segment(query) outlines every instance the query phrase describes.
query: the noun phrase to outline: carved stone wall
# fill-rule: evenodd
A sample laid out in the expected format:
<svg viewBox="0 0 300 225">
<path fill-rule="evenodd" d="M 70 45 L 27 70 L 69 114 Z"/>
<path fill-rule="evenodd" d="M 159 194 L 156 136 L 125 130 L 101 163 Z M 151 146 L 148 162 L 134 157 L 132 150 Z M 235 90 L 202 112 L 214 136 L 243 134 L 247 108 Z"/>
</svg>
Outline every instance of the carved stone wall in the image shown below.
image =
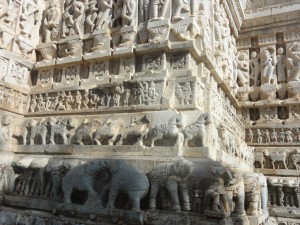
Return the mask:
<svg viewBox="0 0 300 225">
<path fill-rule="evenodd" d="M 3 207 L 0 211 L 0 224 L 52 224 L 152 224 L 204 224 L 264 225 L 277 223 L 269 214 L 277 218 L 278 223 L 288 224 L 297 219 L 299 204 L 298 192 L 300 125 L 298 121 L 299 114 L 300 42 L 298 25 L 293 22 L 299 20 L 298 1 L 283 1 L 159 0 L 90 0 L 86 1 L 76 0 L 12 0 L 0 2 L 0 108 L 1 112 L 0 135 L 0 191 Z M 29 210 L 25 212 L 18 211 L 19 207 Z M 274 10 L 274 14 L 268 15 L 269 10 Z M 277 22 L 269 27 L 272 20 Z M 276 10 L 283 7 L 282 13 Z"/>
</svg>

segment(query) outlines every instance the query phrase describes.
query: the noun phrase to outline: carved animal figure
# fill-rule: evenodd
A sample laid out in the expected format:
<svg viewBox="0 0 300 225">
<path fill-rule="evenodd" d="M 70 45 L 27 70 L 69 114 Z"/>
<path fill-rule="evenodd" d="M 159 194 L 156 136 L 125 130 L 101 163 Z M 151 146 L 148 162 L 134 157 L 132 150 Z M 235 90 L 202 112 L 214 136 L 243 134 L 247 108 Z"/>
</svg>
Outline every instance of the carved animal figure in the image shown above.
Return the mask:
<svg viewBox="0 0 300 225">
<path fill-rule="evenodd" d="M 261 166 L 261 168 L 264 168 L 265 162 L 266 162 L 265 157 L 265 156 L 264 152 L 255 152 L 254 156 L 255 160 L 255 162 L 259 162 Z"/>
<path fill-rule="evenodd" d="M 99 121 L 95 120 L 91 122 L 89 122 L 86 120 L 84 120 L 83 123 L 82 127 L 78 129 L 77 130 L 75 133 L 75 139 L 74 143 L 76 143 L 80 145 L 84 145 L 83 140 L 84 139 L 86 138 L 90 140 L 91 144 L 93 144 L 93 134 L 96 130 L 99 123 Z"/>
<path fill-rule="evenodd" d="M 129 125 L 131 126 L 125 127 L 125 128 L 121 130 L 119 140 L 116 144 L 118 145 L 122 145 L 124 140 L 129 137 L 138 137 L 134 144 L 139 144 L 140 146 L 144 146 L 143 141 L 149 129 L 148 128 L 150 120 L 146 115 L 138 121 L 131 121 L 133 122 Z"/>
<path fill-rule="evenodd" d="M 67 172 L 62 181 L 62 189 L 64 193 L 64 202 L 67 203 L 71 204 L 72 203 L 71 196 L 73 192 L 73 191 L 77 190 L 78 191 L 85 191 L 89 194 L 88 195 L 86 203 L 92 203 L 98 200 L 98 203 L 103 207 L 99 198 L 99 196 L 95 190 L 95 186 L 96 184 L 97 178 L 103 169 L 106 165 L 103 160 L 93 160 L 83 164 L 75 167 Z"/>
<path fill-rule="evenodd" d="M 71 132 L 70 133 L 69 129 L 74 129 L 75 127 L 71 125 L 71 119 L 64 119 L 57 121 L 53 119 L 50 119 L 49 122 L 51 128 L 50 137 L 50 144 L 56 144 L 55 141 L 55 135 L 59 135 L 63 140 L 63 144 L 69 144 L 70 141 L 68 140 L 70 139 L 72 134 L 75 134 Z"/>
<path fill-rule="evenodd" d="M 189 199 L 187 181 L 189 176 L 193 170 L 194 164 L 184 159 L 174 162 L 162 164 L 150 171 L 147 175 L 149 179 L 151 184 L 151 188 L 149 200 L 149 209 L 156 209 L 156 198 L 158 193 L 160 189 L 165 190 L 162 188 L 166 188 L 172 200 L 173 204 L 173 209 L 177 211 L 181 210 L 180 203 L 179 205 L 178 189 L 180 189 L 181 194 L 183 202 L 183 210 L 188 211 L 190 210 L 190 203 Z"/>
<path fill-rule="evenodd" d="M 275 152 L 271 153 L 265 152 L 265 155 L 268 156 L 271 161 L 273 168 L 274 170 L 275 168 L 275 162 L 277 165 L 279 169 L 279 167 L 278 162 L 282 162 L 283 164 L 285 169 L 287 169 L 286 158 L 287 160 L 287 154 L 285 150 L 281 150 L 280 152 Z"/>
<path fill-rule="evenodd" d="M 168 123 L 159 124 L 154 126 L 155 127 L 151 128 L 147 134 L 151 142 L 151 147 L 154 147 L 155 141 L 161 140 L 165 137 L 169 138 L 170 137 L 175 137 L 176 139 L 176 146 L 181 146 L 183 143 L 184 135 L 180 132 L 179 128 L 183 127 L 182 120 L 182 113 L 178 113 L 169 119 Z"/>
<path fill-rule="evenodd" d="M 113 161 L 106 162 L 108 169 L 111 175 L 111 181 L 108 200 L 107 208 L 115 208 L 115 202 L 117 195 L 121 192 L 127 194 L 131 204 L 131 211 L 140 211 L 140 200 L 146 196 L 148 192 L 150 184 L 148 179 L 146 175 L 134 167 L 129 165 L 123 160 L 115 160 Z"/>
<path fill-rule="evenodd" d="M 34 145 L 34 141 L 37 135 L 39 135 L 41 137 L 42 141 L 41 145 L 46 145 L 47 129 L 47 121 L 44 119 L 38 122 L 34 120 L 32 122 L 31 127 L 32 125 L 30 136 L 30 145 Z"/>
<path fill-rule="evenodd" d="M 102 142 L 105 139 L 109 140 L 108 141 L 108 145 L 113 145 L 116 140 L 116 139 L 120 133 L 121 129 L 125 126 L 123 121 L 120 119 L 112 121 L 109 118 L 107 121 L 103 123 L 103 125 L 98 128 L 95 133 L 95 137 L 94 140 L 97 145 L 102 145 L 101 141 Z"/>
<path fill-rule="evenodd" d="M 184 132 L 183 130 L 184 138 L 184 146 L 188 146 L 188 142 L 194 138 L 195 137 L 200 137 L 201 142 L 201 146 L 204 146 L 204 141 L 206 133 L 205 131 L 206 131 L 205 127 L 210 123 L 211 123 L 211 117 L 210 113 L 204 113 L 200 115 L 196 122 L 185 127 Z"/>
<path fill-rule="evenodd" d="M 290 155 L 290 159 L 293 165 L 295 166 L 296 170 L 300 170 L 300 165 L 298 164 L 300 161 L 300 150 L 297 149 L 295 154 Z"/>
</svg>

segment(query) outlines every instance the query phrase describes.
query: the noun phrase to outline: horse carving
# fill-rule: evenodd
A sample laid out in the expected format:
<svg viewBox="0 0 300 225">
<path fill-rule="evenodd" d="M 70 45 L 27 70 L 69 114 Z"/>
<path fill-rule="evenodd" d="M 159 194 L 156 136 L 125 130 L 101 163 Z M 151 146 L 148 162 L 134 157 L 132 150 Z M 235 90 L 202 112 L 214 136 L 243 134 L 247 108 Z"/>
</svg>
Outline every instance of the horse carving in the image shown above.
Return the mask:
<svg viewBox="0 0 300 225">
<path fill-rule="evenodd" d="M 65 145 L 70 143 L 69 139 L 70 139 L 72 134 L 75 134 L 69 131 L 75 128 L 71 123 L 72 123 L 72 119 L 68 118 L 69 119 L 62 119 L 58 121 L 57 121 L 54 119 L 50 119 L 49 122 L 51 128 L 50 135 L 50 144 L 56 145 L 55 139 L 55 135 L 59 135 L 63 140 L 63 144 L 65 144 Z"/>
<path fill-rule="evenodd" d="M 115 120 L 111 121 L 113 120 L 108 119 L 107 121 L 102 124 L 102 126 L 98 127 L 98 128 L 95 133 L 95 137 L 94 140 L 97 145 L 102 145 L 103 140 L 107 140 L 108 141 L 108 145 L 113 145 L 117 138 L 120 133 L 121 129 L 125 126 L 123 121 L 121 119 Z"/>
<path fill-rule="evenodd" d="M 200 144 L 204 147 L 204 141 L 206 133 L 206 127 L 210 122 L 211 124 L 211 114 L 209 113 L 204 113 L 200 115 L 196 122 L 193 123 L 185 127 L 184 131 L 183 129 L 184 139 L 184 146 L 188 146 L 189 141 L 196 137 L 199 137 L 201 142 Z"/>
<path fill-rule="evenodd" d="M 98 125 L 99 125 L 99 121 L 95 120 L 91 122 L 89 122 L 85 119 L 83 122 L 82 127 L 78 129 L 77 130 L 74 137 L 75 137 L 75 139 L 74 143 L 81 145 L 84 145 L 84 139 L 88 140 L 91 143 L 89 144 L 93 144 L 93 134 L 96 130 Z"/>
<path fill-rule="evenodd" d="M 182 113 L 178 113 L 169 119 L 168 123 L 159 124 L 150 129 L 147 135 L 151 142 L 151 147 L 154 147 L 155 142 L 164 138 L 164 137 L 169 138 L 176 138 L 176 146 L 182 146 L 183 138 L 184 138 L 182 133 L 181 133 L 179 129 L 183 126 L 182 121 Z"/>
<path fill-rule="evenodd" d="M 150 118 L 146 117 L 148 116 L 146 115 L 137 121 L 134 119 L 132 119 L 131 124 L 123 129 L 121 131 L 119 135 L 120 136 L 118 141 L 117 141 L 116 145 L 122 145 L 125 139 L 130 138 L 134 139 L 134 143 L 132 143 L 132 145 L 139 144 L 137 145 L 144 146 L 143 141 L 149 129 L 148 128 L 150 122 Z M 137 138 L 137 139 L 135 138 L 136 136 Z"/>
<path fill-rule="evenodd" d="M 47 121 L 44 119 L 40 121 L 39 122 L 35 120 L 32 120 L 31 125 L 32 126 L 30 136 L 30 145 L 34 145 L 35 138 L 39 135 L 41 137 L 42 141 L 41 145 L 46 145 L 47 129 Z"/>
</svg>

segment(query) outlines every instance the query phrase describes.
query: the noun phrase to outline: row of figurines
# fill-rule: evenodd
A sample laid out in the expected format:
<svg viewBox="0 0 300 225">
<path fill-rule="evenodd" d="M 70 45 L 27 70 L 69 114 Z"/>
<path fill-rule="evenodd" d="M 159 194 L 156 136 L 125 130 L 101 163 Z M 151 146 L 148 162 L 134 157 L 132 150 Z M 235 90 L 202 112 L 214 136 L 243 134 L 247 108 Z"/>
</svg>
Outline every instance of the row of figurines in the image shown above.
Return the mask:
<svg viewBox="0 0 300 225">
<path fill-rule="evenodd" d="M 59 111 L 75 110 L 86 109 L 94 109 L 108 107 L 115 107 L 137 105 L 147 105 L 160 104 L 160 99 L 159 95 L 156 90 L 156 86 L 154 82 L 139 82 L 136 84 L 126 88 L 121 84 L 117 86 L 111 88 L 107 88 L 100 91 L 90 90 L 87 89 L 83 91 L 77 90 L 74 95 L 71 90 L 66 93 L 65 91 L 55 93 L 56 95 L 45 93 L 46 94 L 31 95 L 31 99 L 30 103 L 29 112 Z"/>
<path fill-rule="evenodd" d="M 262 129 L 256 128 L 258 129 L 248 129 L 246 132 L 247 143 L 251 143 L 266 144 L 287 143 L 300 142 L 300 133 L 299 128 L 285 128 L 278 129 L 272 128 L 270 133 L 269 129 Z M 256 137 L 256 142 L 254 139 L 255 135 Z"/>
<path fill-rule="evenodd" d="M 295 207 L 299 208 L 300 206 L 300 199 L 298 196 L 299 188 L 299 180 L 295 179 L 291 179 L 283 177 L 268 177 L 269 196 L 268 199 L 269 204 L 273 206 L 288 207 Z"/>
<path fill-rule="evenodd" d="M 298 56 L 300 49 L 300 42 L 294 42 L 286 45 L 286 54 L 285 52 L 285 48 L 281 46 L 276 49 L 274 46 L 269 47 L 265 47 L 260 50 L 260 54 L 256 51 L 249 52 L 249 50 L 242 50 L 238 52 L 237 59 L 237 81 L 240 87 L 255 87 L 263 85 L 268 84 L 282 84 L 282 83 L 298 81 L 300 80 L 300 59 Z M 254 88 L 250 94 L 249 98 L 254 101 L 259 100 L 259 93 L 257 94 L 257 90 Z M 281 99 L 286 98 L 284 91 L 277 93 Z M 267 91 L 270 91 L 270 86 Z"/>
<path fill-rule="evenodd" d="M 30 145 L 39 144 L 45 145 L 50 144 L 67 144 L 92 145 L 92 144 L 101 145 L 105 144 L 112 145 L 133 144 L 138 144 L 142 146 L 148 145 L 152 147 L 156 144 L 171 146 L 204 146 L 207 144 L 206 140 L 208 136 L 207 131 L 208 127 L 212 122 L 211 113 L 202 113 L 195 122 L 184 127 L 183 129 L 183 121 L 182 114 L 177 112 L 167 120 L 166 118 L 166 123 L 152 124 L 151 114 L 146 114 L 137 118 L 137 116 L 132 116 L 129 124 L 127 124 L 121 119 L 115 119 L 107 118 L 104 122 L 97 119 L 88 120 L 86 117 L 82 123 L 78 125 L 78 119 L 67 117 L 58 119 L 54 118 L 29 119 L 22 125 L 20 133 L 13 136 L 22 140 L 24 145 L 29 143 Z"/>
<path fill-rule="evenodd" d="M 296 149 L 292 151 L 286 150 L 273 151 L 269 151 L 266 149 L 262 151 L 256 151 L 254 155 L 256 168 L 269 169 L 294 169 L 299 170 L 300 168 L 300 164 L 299 166 L 300 160 L 300 151 L 297 147 Z"/>
<path fill-rule="evenodd" d="M 4 107 L 15 110 L 21 112 L 26 112 L 28 108 L 28 105 L 30 101 L 30 96 L 28 95 L 10 88 L 0 85 L 0 107 Z"/>
<path fill-rule="evenodd" d="M 245 215 L 245 209 L 248 215 L 256 216 L 267 210 L 267 200 L 268 194 L 266 178 L 262 174 L 246 173 L 244 174 L 236 168 L 230 168 L 217 165 L 211 167 L 211 178 L 203 182 L 200 181 L 192 182 L 191 177 L 196 166 L 191 162 L 182 158 L 175 161 L 160 164 L 146 174 L 122 160 L 92 160 L 78 166 L 78 161 L 71 163 L 70 160 L 59 160 L 50 162 L 44 167 L 31 169 L 29 164 L 33 164 L 36 159 L 28 158 L 23 158 L 13 164 L 13 169 L 20 174 L 15 180 L 14 194 L 34 196 L 42 196 L 56 200 L 63 198 L 63 204 L 58 204 L 56 209 L 64 209 L 73 204 L 81 204 L 84 209 L 88 211 L 91 207 L 102 208 L 114 208 L 119 205 L 117 196 L 121 193 L 126 194 L 129 202 L 120 207 L 130 206 L 131 210 L 135 211 L 139 211 L 145 207 L 141 204 L 141 200 L 148 196 L 146 209 L 152 210 L 160 208 L 178 211 L 192 211 L 199 213 L 203 212 L 211 214 L 228 216 L 233 212 L 238 215 Z M 79 200 L 75 194 L 79 195 L 85 191 L 86 199 Z M 42 171 L 43 178 L 39 177 Z M 162 200 L 159 204 L 157 199 Z"/>
<path fill-rule="evenodd" d="M 195 1 L 188 2 L 184 1 L 173 1 L 169 0 L 161 2 L 159 1 L 141 1 L 137 2 L 132 0 L 128 1 L 120 0 L 107 0 L 93 1 L 95 0 L 84 1 L 74 0 L 65 2 L 63 14 L 61 11 L 60 2 L 57 0 L 51 0 L 44 11 L 42 20 L 43 24 L 44 42 L 49 42 L 51 36 L 58 36 L 60 26 L 62 31 L 61 37 L 66 37 L 70 35 L 83 34 L 82 26 L 86 27 L 87 32 L 93 32 L 94 30 L 105 29 L 111 26 L 124 26 L 137 25 L 137 22 L 152 21 L 156 21 L 170 18 L 172 13 L 172 22 L 177 22 L 185 18 L 196 15 L 201 11 L 199 7 L 202 3 L 197 6 Z M 37 1 L 33 0 L 27 0 L 22 2 L 22 8 L 20 2 L 15 3 L 11 2 L 2 6 L 3 10 L 1 11 L 0 18 L 4 18 L 3 24 L 11 28 L 18 18 L 18 13 L 21 8 L 21 13 L 19 25 L 21 29 L 21 34 L 30 37 L 35 26 L 40 19 L 41 10 Z"/>
<path fill-rule="evenodd" d="M 190 1 L 176 0 L 157 1 L 111 0 L 103 0 L 97 1 L 93 0 L 85 1 L 74 0 L 65 2 L 64 11 L 65 12 L 61 13 L 60 5 L 58 0 L 51 0 L 44 13 L 42 32 L 43 36 L 43 42 L 46 43 L 59 37 L 59 35 L 63 38 L 74 35 L 78 35 L 82 36 L 85 33 L 91 33 L 94 31 L 106 29 L 113 27 L 125 27 L 134 26 L 147 21 L 160 23 L 161 20 L 169 20 L 171 17 L 171 22 L 175 23 L 188 18 L 198 15 L 199 11 L 195 1 L 188 2 Z"/>
<path fill-rule="evenodd" d="M 161 104 L 161 87 L 152 81 L 150 82 L 143 81 L 124 87 L 123 84 L 108 88 L 104 88 L 100 90 L 90 89 L 71 91 L 60 91 L 56 93 L 34 94 L 31 95 L 30 105 L 28 112 L 62 111 L 88 109 L 95 109 L 113 107 L 123 107 L 137 105 L 157 105 Z M 192 104 L 195 88 L 194 86 L 194 82 L 188 82 L 188 81 L 183 84 L 177 83 L 174 89 L 174 96 L 178 102 L 179 105 L 187 105 Z"/>
</svg>

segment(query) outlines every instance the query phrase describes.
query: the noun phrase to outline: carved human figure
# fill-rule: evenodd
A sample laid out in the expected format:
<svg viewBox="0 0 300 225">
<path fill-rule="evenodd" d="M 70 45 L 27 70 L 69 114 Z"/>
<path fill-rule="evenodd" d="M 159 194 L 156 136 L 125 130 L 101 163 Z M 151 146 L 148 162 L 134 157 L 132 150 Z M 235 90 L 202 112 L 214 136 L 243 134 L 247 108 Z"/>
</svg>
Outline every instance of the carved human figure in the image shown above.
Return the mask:
<svg viewBox="0 0 300 225">
<path fill-rule="evenodd" d="M 189 83 L 188 81 L 183 84 L 185 85 L 181 85 L 178 83 L 176 83 L 175 90 L 175 94 L 179 101 L 181 105 L 187 105 L 191 104 L 192 92 L 191 86 L 190 85 L 190 81 Z"/>
<path fill-rule="evenodd" d="M 84 16 L 84 3 L 80 1 L 74 0 L 68 0 L 67 2 L 66 0 L 66 5 L 65 10 L 63 14 L 63 24 L 62 37 L 64 38 L 68 36 L 75 35 L 77 34 L 81 36 L 82 35 L 81 26 L 82 21 Z"/>
<path fill-rule="evenodd" d="M 192 211 L 195 213 L 201 213 L 201 208 L 202 202 L 203 192 L 200 187 L 200 182 L 195 182 L 194 184 L 192 198 Z"/>
<path fill-rule="evenodd" d="M 281 47 L 277 49 L 277 54 L 276 59 L 277 65 L 276 63 L 277 71 L 277 79 L 278 83 L 283 83 L 287 81 L 286 72 L 285 70 L 286 66 L 286 58 L 284 54 L 284 49 Z"/>
<path fill-rule="evenodd" d="M 267 129 L 264 134 L 265 136 L 265 143 L 270 144 L 270 134 L 268 129 Z"/>
<path fill-rule="evenodd" d="M 250 78 L 252 81 L 253 86 L 255 86 L 259 85 L 260 65 L 259 60 L 259 56 L 256 51 L 253 51 L 250 55 L 250 59 L 249 63 L 250 69 Z"/>
<path fill-rule="evenodd" d="M 88 105 L 90 101 L 90 95 L 88 89 L 86 89 L 83 95 L 83 100 L 82 101 L 83 107 L 84 109 L 88 109 L 90 107 Z"/>
<path fill-rule="evenodd" d="M 80 91 L 77 91 L 76 94 L 74 104 L 75 109 L 79 110 L 80 108 L 81 110 L 82 98 Z"/>
<path fill-rule="evenodd" d="M 237 82 L 239 85 L 240 86 L 245 86 L 249 85 L 250 80 L 249 79 L 249 63 L 248 58 L 246 52 L 239 52 L 237 59 Z"/>
<path fill-rule="evenodd" d="M 72 96 L 71 91 L 68 91 L 68 93 L 66 97 L 65 104 L 66 102 L 65 107 L 66 105 L 66 110 L 72 110 L 72 108 L 74 101 L 73 94 Z"/>
<path fill-rule="evenodd" d="M 98 9 L 97 6 L 97 2 L 96 0 L 92 0 L 87 3 L 85 11 L 86 15 L 86 20 L 85 18 L 86 26 L 87 33 L 92 33 L 93 29 L 94 29 L 97 16 Z"/>
<path fill-rule="evenodd" d="M 253 143 L 253 131 L 250 129 L 248 129 L 248 135 L 247 133 L 249 143 Z"/>
<path fill-rule="evenodd" d="M 223 171 L 223 168 L 219 167 L 214 167 L 214 165 L 211 169 L 212 178 L 210 179 L 210 183 L 208 188 L 205 193 L 205 196 L 207 204 L 207 210 L 216 211 L 214 212 L 223 213 L 230 212 L 230 208 L 228 199 L 227 194 L 224 183 L 225 183 L 223 174 L 225 173 L 229 173 L 228 169 Z"/>
<path fill-rule="evenodd" d="M 192 163 L 182 158 L 181 160 L 174 162 L 162 164 L 150 171 L 147 175 L 150 181 L 151 187 L 149 201 L 149 208 L 152 210 L 156 209 L 156 198 L 158 193 L 161 188 L 165 187 L 167 190 L 172 200 L 172 206 L 173 210 L 180 211 L 181 209 L 179 202 L 179 196 L 178 189 L 180 188 L 183 204 L 183 210 L 186 211 L 192 210 L 190 208 L 190 203 L 189 199 L 187 181 L 189 176 L 193 170 L 194 167 Z"/>
<path fill-rule="evenodd" d="M 282 143 L 286 142 L 285 141 L 285 133 L 283 129 L 283 127 L 279 133 L 279 141 Z"/>
<path fill-rule="evenodd" d="M 253 216 L 257 216 L 261 210 L 261 186 L 259 180 L 256 178 L 258 177 L 257 174 L 252 173 L 248 173 L 244 175 L 245 193 L 245 208 L 247 212 L 248 215 Z"/>
<path fill-rule="evenodd" d="M 21 34 L 29 38 L 31 37 L 34 26 L 38 21 L 39 20 L 38 15 L 38 9 L 37 0 L 26 0 L 23 2 L 22 9 L 22 13 L 20 17 L 20 20 Z"/>
<path fill-rule="evenodd" d="M 274 53 L 274 49 L 270 48 L 263 50 L 261 58 L 262 69 L 261 74 L 261 84 L 269 84 L 274 83 L 274 72 L 276 64 L 276 59 Z"/>
<path fill-rule="evenodd" d="M 61 15 L 60 9 L 59 6 L 59 1 L 57 0 L 51 0 L 50 2 L 49 0 L 49 5 L 47 9 L 44 11 L 43 30 L 43 42 L 46 43 L 54 39 L 58 36 L 59 32 L 59 26 Z"/>
<path fill-rule="evenodd" d="M 291 142 L 289 143 L 293 142 L 293 136 L 294 136 L 291 130 L 287 130 L 285 133 L 287 142 Z"/>
<path fill-rule="evenodd" d="M 290 45 L 287 51 L 287 55 L 288 55 L 287 61 L 286 61 L 289 72 L 288 75 L 288 81 L 299 81 L 300 79 L 300 43 L 298 42 L 294 42 L 294 43 Z"/>
<path fill-rule="evenodd" d="M 5 142 L 9 143 L 12 137 L 13 133 L 13 125 L 11 116 L 7 115 L 3 115 L 1 119 L 0 130 L 0 145 Z"/>
<path fill-rule="evenodd" d="M 30 103 L 30 110 L 31 112 L 35 112 L 36 106 L 37 106 L 37 102 L 36 99 L 37 101 L 37 96 L 36 95 L 32 95 Z"/>
<path fill-rule="evenodd" d="M 136 0 L 123 0 L 123 6 L 121 15 L 122 19 L 122 25 L 125 26 L 130 26 L 135 24 L 136 20 L 135 16 L 136 14 Z"/>
<path fill-rule="evenodd" d="M 257 143 L 262 143 L 263 138 L 263 134 L 260 129 L 257 129 Z"/>
<path fill-rule="evenodd" d="M 166 15 L 166 12 L 169 6 L 169 0 L 152 0 L 151 2 L 150 11 L 150 15 L 152 15 L 152 16 L 151 20 L 160 20 L 165 19 Z"/>
<path fill-rule="evenodd" d="M 277 189 L 278 196 L 279 204 L 281 207 L 284 207 L 284 200 L 285 194 L 283 190 L 282 186 L 278 186 Z"/>
<path fill-rule="evenodd" d="M 271 134 L 271 142 L 275 143 L 276 141 L 277 143 L 277 139 L 278 139 L 276 130 L 273 128 Z"/>
<path fill-rule="evenodd" d="M 175 10 L 172 17 L 172 20 L 175 21 L 183 19 L 184 18 L 180 16 L 181 11 L 186 12 L 190 12 L 190 7 L 189 0 L 173 0 L 173 1 L 175 4 Z"/>
<path fill-rule="evenodd" d="M 100 11 L 99 12 L 97 16 L 97 20 L 96 29 L 102 29 L 108 27 L 108 25 L 110 21 L 112 12 L 113 2 L 112 0 L 99 0 L 98 2 Z M 122 13 L 117 10 L 122 10 L 122 8 L 116 10 L 118 11 L 118 15 L 116 16 L 120 16 L 121 14 Z M 122 4 L 122 0 L 118 0 L 117 2 L 121 4 Z M 117 4 L 116 5 L 114 4 L 115 8 Z"/>
</svg>

